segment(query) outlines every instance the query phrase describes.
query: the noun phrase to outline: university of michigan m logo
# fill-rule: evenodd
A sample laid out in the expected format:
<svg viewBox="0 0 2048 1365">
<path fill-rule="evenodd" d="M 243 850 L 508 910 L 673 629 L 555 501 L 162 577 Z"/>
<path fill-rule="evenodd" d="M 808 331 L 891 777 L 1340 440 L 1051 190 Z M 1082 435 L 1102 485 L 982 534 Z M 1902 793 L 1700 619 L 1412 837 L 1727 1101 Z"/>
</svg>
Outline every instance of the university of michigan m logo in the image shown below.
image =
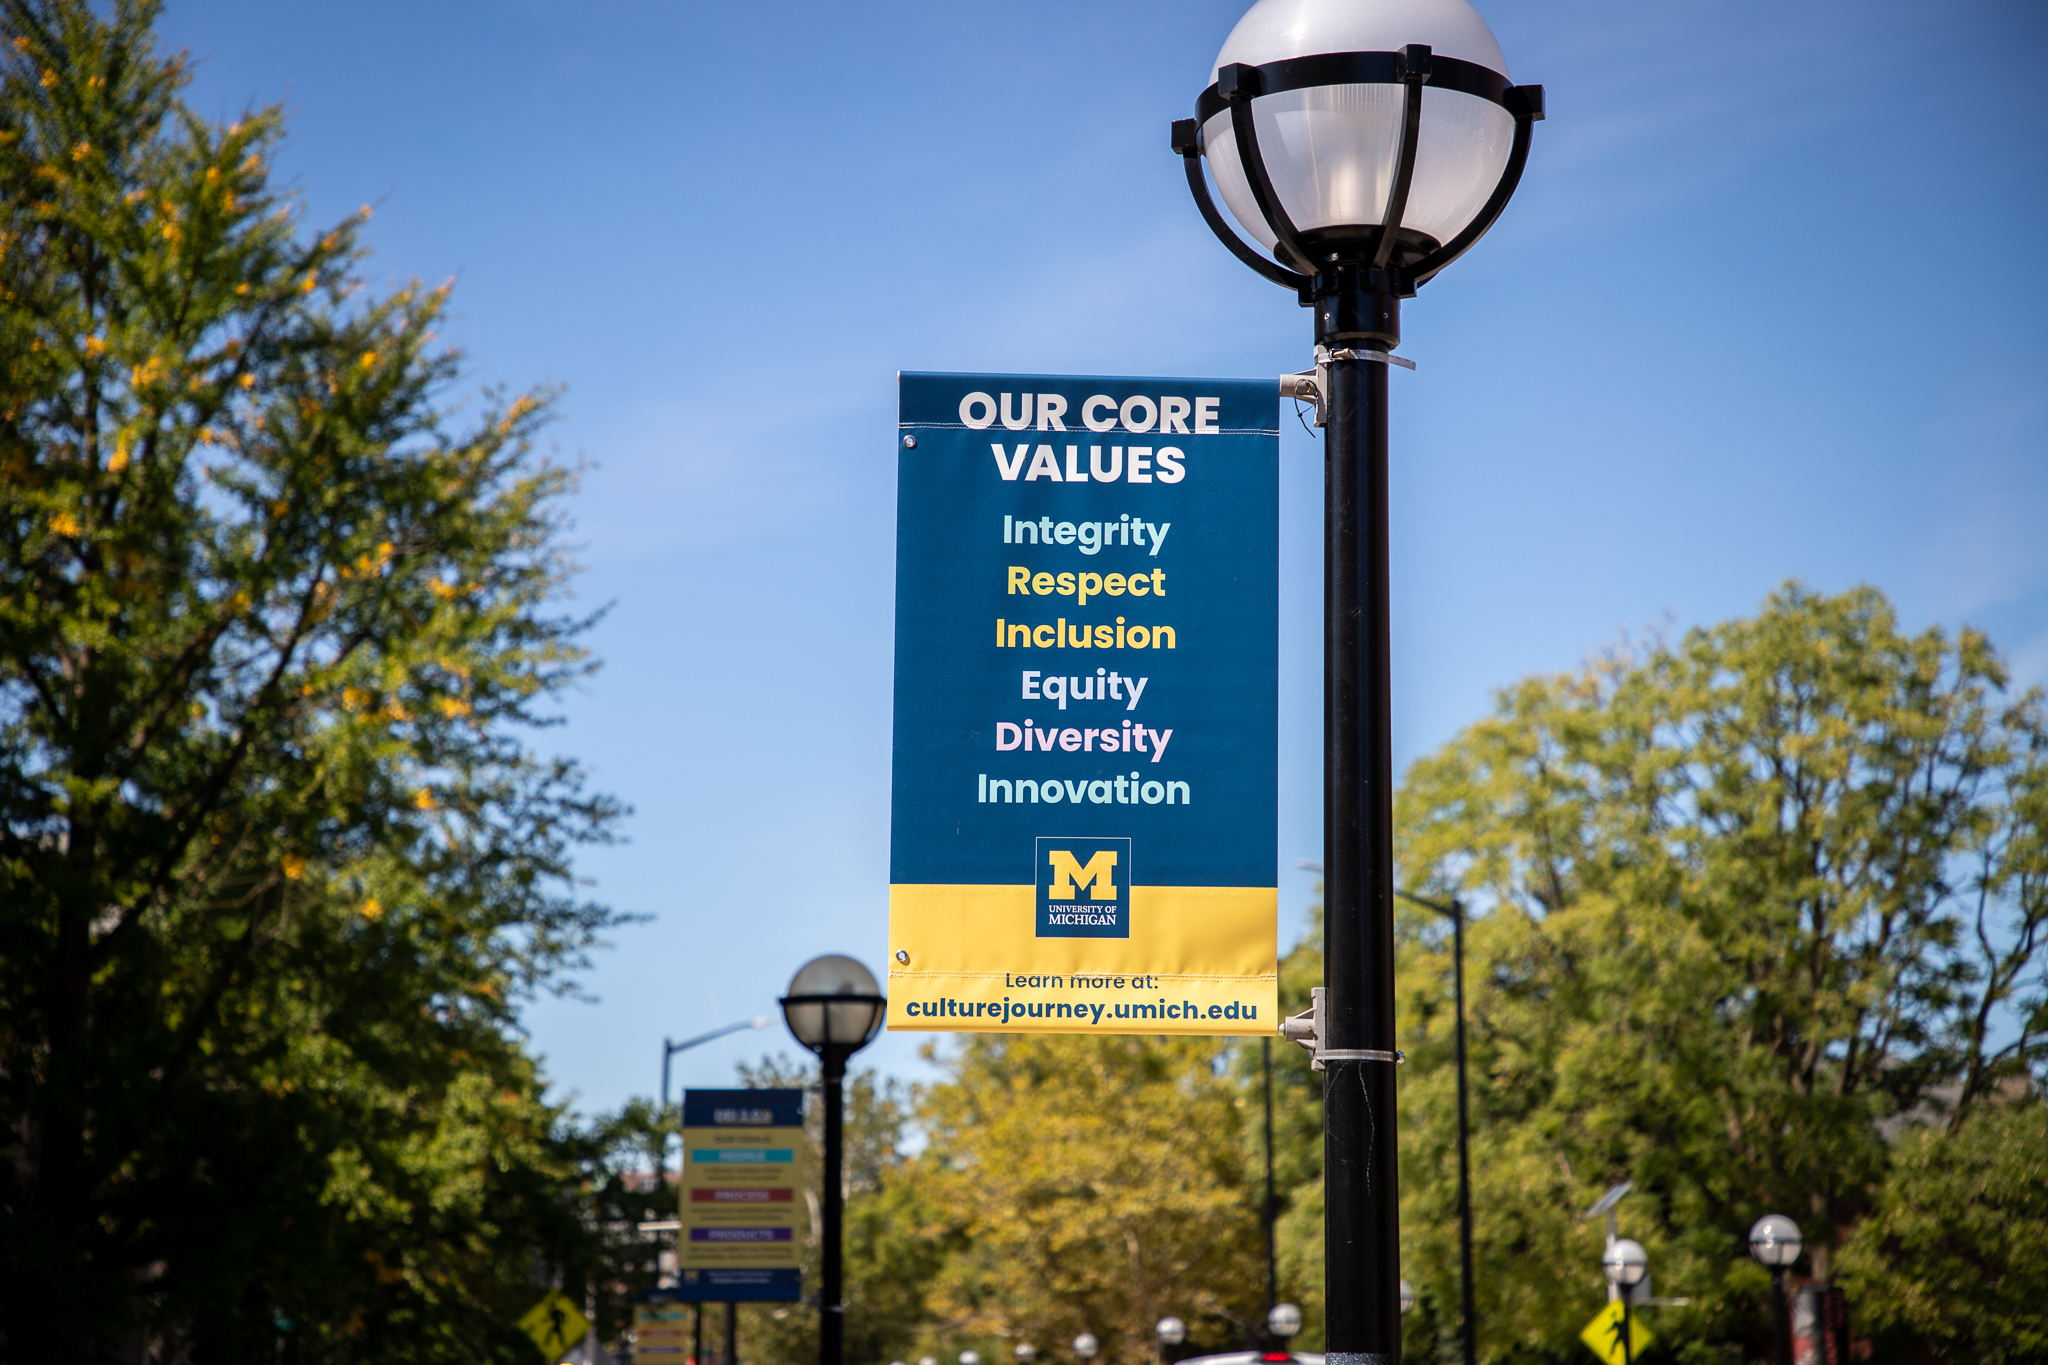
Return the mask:
<svg viewBox="0 0 2048 1365">
<path fill-rule="evenodd" d="M 1130 934 L 1130 895 L 1136 878 L 1131 837 L 1036 836 L 1034 844 L 1036 937 L 1128 938 Z"/>
<path fill-rule="evenodd" d="M 1086 864 L 1081 864 L 1071 850 L 1056 849 L 1049 851 L 1048 859 L 1052 874 L 1049 898 L 1057 900 L 1074 900 L 1077 886 L 1090 888 L 1090 899 L 1097 901 L 1113 901 L 1118 899 L 1118 890 L 1114 882 L 1114 870 L 1119 860 L 1117 851 L 1105 849 L 1095 851 Z"/>
</svg>

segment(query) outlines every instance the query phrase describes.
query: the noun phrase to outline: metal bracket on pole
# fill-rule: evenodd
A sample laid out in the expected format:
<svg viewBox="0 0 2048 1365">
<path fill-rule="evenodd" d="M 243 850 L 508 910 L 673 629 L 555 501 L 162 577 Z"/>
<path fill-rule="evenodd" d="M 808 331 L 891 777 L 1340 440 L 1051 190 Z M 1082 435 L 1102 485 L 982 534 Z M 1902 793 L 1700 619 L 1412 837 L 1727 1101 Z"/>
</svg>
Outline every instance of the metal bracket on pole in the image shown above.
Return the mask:
<svg viewBox="0 0 2048 1365">
<path fill-rule="evenodd" d="M 1311 991 L 1312 1002 L 1309 1009 L 1282 1021 L 1280 1032 L 1282 1037 L 1299 1045 L 1312 1054 L 1311 1070 L 1324 1071 L 1326 1061 L 1382 1062 L 1400 1064 L 1405 1062 L 1404 1052 L 1372 1049 L 1330 1049 L 1324 1047 L 1321 1020 L 1325 987 L 1314 987 Z"/>
<path fill-rule="evenodd" d="M 1315 425 L 1320 428 L 1327 425 L 1328 365 L 1333 360 L 1355 360 L 1401 367 L 1412 371 L 1418 368 L 1413 360 L 1386 352 L 1369 349 L 1332 349 L 1318 345 L 1316 352 L 1317 365 L 1312 369 L 1278 376 L 1280 396 L 1310 402 L 1315 409 Z"/>
<path fill-rule="evenodd" d="M 1320 428 L 1326 425 L 1326 405 L 1323 394 L 1323 373 L 1319 368 L 1279 376 L 1279 391 L 1281 396 L 1311 403 L 1315 412 L 1315 425 Z"/>
</svg>

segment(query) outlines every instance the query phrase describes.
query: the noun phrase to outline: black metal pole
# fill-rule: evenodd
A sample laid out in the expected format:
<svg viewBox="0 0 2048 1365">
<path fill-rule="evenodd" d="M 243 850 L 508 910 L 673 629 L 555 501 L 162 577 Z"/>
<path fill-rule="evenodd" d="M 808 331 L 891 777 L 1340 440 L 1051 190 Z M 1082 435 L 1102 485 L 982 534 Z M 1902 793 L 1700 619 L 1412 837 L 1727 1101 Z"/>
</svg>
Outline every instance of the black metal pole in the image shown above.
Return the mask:
<svg viewBox="0 0 2048 1365">
<path fill-rule="evenodd" d="M 843 1268 L 842 1228 L 843 1210 L 843 1135 L 842 1084 L 850 1049 L 828 1043 L 821 1052 L 824 1107 L 824 1159 L 821 1199 L 824 1228 L 821 1261 L 819 1354 L 820 1365 L 842 1365 L 844 1313 L 842 1288 Z"/>
<path fill-rule="evenodd" d="M 1622 1321 L 1622 1341 L 1624 1360 L 1624 1365 L 1632 1365 L 1632 1298 L 1633 1286 L 1623 1285 L 1621 1289 L 1621 1298 L 1623 1310 Z"/>
<path fill-rule="evenodd" d="M 1774 1357 L 1777 1365 L 1791 1365 L 1792 1356 L 1790 1336 L 1790 1313 L 1786 1290 L 1786 1267 L 1778 1266 L 1772 1269 L 1773 1298 Z"/>
<path fill-rule="evenodd" d="M 1476 1344 L 1476 1312 L 1474 1296 L 1473 1225 L 1470 1185 L 1465 1002 L 1465 918 L 1463 905 L 1453 898 L 1455 999 L 1461 1274 L 1462 1345 L 1464 1365 L 1477 1365 Z"/>
<path fill-rule="evenodd" d="M 690 1365 L 706 1365 L 703 1356 L 703 1306 L 700 1302 L 695 1305 L 693 1332 L 693 1344 Z"/>
<path fill-rule="evenodd" d="M 1349 358 L 1350 347 L 1382 352 L 1398 340 L 1396 301 L 1381 275 L 1355 263 L 1333 263 L 1319 279 L 1331 291 L 1318 300 L 1318 341 L 1336 349 L 1322 369 L 1326 382 L 1325 778 L 1326 898 L 1325 1058 L 1326 1330 L 1330 1365 L 1394 1365 L 1400 1354 L 1399 1255 L 1394 1040 L 1387 468 L 1387 363 Z"/>
<path fill-rule="evenodd" d="M 721 1365 L 737 1365 L 737 1303 L 728 1301 L 725 1306 L 724 1323 L 724 1340 Z"/>
<path fill-rule="evenodd" d="M 1264 1085 L 1264 1138 L 1265 1190 L 1262 1219 L 1265 1245 L 1267 1277 L 1267 1309 L 1269 1317 L 1277 1302 L 1277 1269 L 1275 1239 L 1276 1202 L 1274 1174 L 1273 1097 L 1271 1038 L 1261 1038 Z"/>
</svg>

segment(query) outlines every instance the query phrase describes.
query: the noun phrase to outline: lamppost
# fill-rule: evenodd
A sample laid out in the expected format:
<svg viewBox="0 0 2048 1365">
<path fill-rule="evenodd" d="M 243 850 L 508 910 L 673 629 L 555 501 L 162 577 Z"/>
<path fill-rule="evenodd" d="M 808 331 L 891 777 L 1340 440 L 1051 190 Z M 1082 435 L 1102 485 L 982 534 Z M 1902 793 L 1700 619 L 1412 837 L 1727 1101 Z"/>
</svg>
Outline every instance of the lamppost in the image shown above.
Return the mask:
<svg viewBox="0 0 2048 1365">
<path fill-rule="evenodd" d="M 661 1098 L 664 1115 L 668 1109 L 670 1090 L 670 1061 L 675 1054 L 745 1029 L 759 1030 L 766 1027 L 770 1016 L 762 1015 L 750 1020 L 737 1022 L 676 1043 L 664 1037 L 663 1048 Z"/>
<path fill-rule="evenodd" d="M 1315 370 L 1307 387 L 1326 435 L 1325 582 L 1325 707 L 1326 981 L 1313 1047 L 1326 1072 L 1325 1130 L 1327 1350 L 1338 1355 L 1398 1358 L 1398 1195 L 1395 1145 L 1392 794 L 1388 621 L 1387 372 L 1399 341 L 1399 303 L 1468 249 L 1497 219 L 1518 182 L 1542 103 L 1541 87 L 1512 85 L 1493 35 L 1465 1 L 1258 0 L 1227 37 L 1192 118 L 1175 122 L 1171 138 L 1204 221 L 1240 260 L 1314 309 Z M 1206 158 L 1230 213 L 1272 257 L 1233 233 L 1212 200 L 1201 166 Z"/>
<path fill-rule="evenodd" d="M 1465 917 L 1463 904 L 1454 897 L 1447 903 L 1427 899 L 1405 891 L 1396 891 L 1397 896 L 1451 919 L 1454 931 L 1455 1044 L 1459 1177 L 1458 1209 L 1460 1224 L 1461 1278 L 1461 1340 L 1464 1365 L 1476 1365 L 1476 1315 L 1473 1273 L 1473 1238 L 1469 1162 L 1469 1140 L 1464 975 Z"/>
<path fill-rule="evenodd" d="M 1280 1303 L 1270 1309 L 1266 1320 L 1268 1333 L 1283 1345 L 1300 1331 L 1303 1324 L 1301 1309 L 1290 1303 Z"/>
<path fill-rule="evenodd" d="M 1099 1340 L 1094 1334 L 1087 1332 L 1079 1333 L 1073 1340 L 1071 1346 L 1076 1357 L 1084 1363 L 1092 1360 L 1099 1351 Z"/>
<path fill-rule="evenodd" d="M 861 963 L 844 955 L 826 954 L 806 963 L 793 977 L 786 996 L 779 1001 L 787 1025 L 797 1041 L 820 1057 L 823 1082 L 824 1118 L 824 1166 L 821 1183 L 823 1226 L 821 1259 L 819 1365 L 841 1365 L 843 1357 L 843 1119 L 842 1086 L 847 1060 L 870 1041 L 883 1022 L 886 1001 L 875 978 Z"/>
<path fill-rule="evenodd" d="M 1413 1310 L 1416 1302 L 1416 1297 L 1412 1285 L 1404 1277 L 1399 1280 L 1398 1291 L 1399 1306 L 1401 1314 L 1405 1316 Z"/>
<path fill-rule="evenodd" d="M 1617 1239 L 1607 1246 L 1602 1257 L 1602 1269 L 1610 1283 L 1619 1290 L 1622 1307 L 1621 1340 L 1625 1365 L 1632 1365 L 1632 1312 L 1633 1290 L 1647 1275 L 1647 1255 L 1641 1244 L 1631 1239 Z"/>
<path fill-rule="evenodd" d="M 1262 1218 L 1266 1263 L 1267 1299 L 1269 1318 L 1277 1303 L 1277 1266 L 1275 1224 L 1277 1214 L 1274 1172 L 1272 1040 L 1270 1036 L 1261 1038 L 1264 1101 L 1264 1166 L 1265 1184 Z"/>
<path fill-rule="evenodd" d="M 1019 1365 L 1030 1365 L 1037 1353 L 1037 1349 L 1034 1344 L 1027 1342 L 1020 1342 L 1014 1347 L 1013 1354 Z"/>
<path fill-rule="evenodd" d="M 663 1038 L 660 1122 L 665 1125 L 669 1110 L 671 1059 L 675 1054 L 745 1029 L 762 1029 L 769 1023 L 769 1016 L 761 1015 L 749 1021 L 740 1021 L 679 1042 Z M 736 1340 L 736 1304 L 728 1302 L 725 1307 L 725 1359 L 721 1365 L 733 1365 L 733 1347 Z M 703 1303 L 694 1305 L 693 1324 L 693 1360 L 702 1361 Z M 680 1216 L 672 1224 L 666 1220 L 641 1225 L 644 1231 L 669 1229 L 680 1230 Z M 662 1133 L 661 1167 L 657 1174 L 665 1177 L 668 1134 L 664 1126 Z"/>
<path fill-rule="evenodd" d="M 1793 1220 L 1783 1215 L 1772 1214 L 1759 1219 L 1750 1230 L 1749 1241 L 1752 1256 L 1771 1270 L 1773 1286 L 1774 1357 L 1777 1365 L 1791 1365 L 1790 1315 L 1786 1291 L 1786 1276 L 1802 1251 L 1803 1241 L 1801 1231 Z"/>
<path fill-rule="evenodd" d="M 1166 1365 L 1170 1358 L 1170 1350 L 1186 1340 L 1186 1323 L 1176 1316 L 1168 1316 L 1159 1320 L 1155 1327 L 1155 1335 L 1159 1348 L 1158 1357 L 1162 1365 Z"/>
</svg>

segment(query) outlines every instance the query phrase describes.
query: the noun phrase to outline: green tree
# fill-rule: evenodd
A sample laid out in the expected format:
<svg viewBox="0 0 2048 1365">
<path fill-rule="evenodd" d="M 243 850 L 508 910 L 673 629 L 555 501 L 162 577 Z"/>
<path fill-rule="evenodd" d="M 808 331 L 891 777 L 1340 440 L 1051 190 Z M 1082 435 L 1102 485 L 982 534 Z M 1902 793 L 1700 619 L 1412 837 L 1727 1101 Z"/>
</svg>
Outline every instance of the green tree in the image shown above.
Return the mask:
<svg viewBox="0 0 2048 1365">
<path fill-rule="evenodd" d="M 1887 602 L 1868 588 L 1830 598 L 1788 586 L 1756 616 L 1601 658 L 1574 676 L 1527 680 L 1503 693 L 1497 711 L 1412 767 L 1398 797 L 1396 834 L 1404 885 L 1473 906 L 1468 965 L 1478 1300 L 1482 1353 L 1493 1359 L 1576 1357 L 1578 1328 L 1604 1301 L 1598 1224 L 1577 1217 L 1611 1180 L 1633 1179 L 1622 1226 L 1648 1246 L 1658 1292 L 1692 1298 L 1691 1308 L 1658 1310 L 1665 1351 L 1706 1361 L 1767 1349 L 1767 1277 L 1745 1254 L 1746 1227 L 1765 1211 L 1792 1213 L 1805 1229 L 1814 1273 L 1828 1279 L 1836 1246 L 1879 1197 L 1891 1158 L 1878 1121 L 1926 1106 L 1954 1123 L 2043 1062 L 2044 757 L 2041 697 L 2007 696 L 2004 666 L 1980 634 L 1902 633 Z M 1447 1354 L 1457 1328 L 1456 1159 L 1449 935 L 1434 915 L 1403 909 L 1399 940 L 1404 1267 L 1422 1300 L 1407 1329 L 1411 1352 Z M 1320 1262 L 1319 1200 L 1308 1185 L 1288 1218 L 1292 1258 Z"/>
<path fill-rule="evenodd" d="M 1982 1105 L 1952 1132 L 1922 1126 L 1901 1136 L 1889 1179 L 1874 1212 L 1855 1229 L 1841 1255 L 1841 1267 L 1859 1328 L 1875 1337 L 1887 1359 L 1968 1360 L 1990 1365 L 2013 1365 L 2048 1358 L 2048 1108 L 2034 1095 L 2015 1103 Z"/>
<path fill-rule="evenodd" d="M 1050 1349 L 1087 1330 L 1101 1338 L 1104 1361 L 1136 1364 L 1151 1359 L 1153 1323 L 1171 1313 L 1188 1321 L 1193 1340 L 1233 1347 L 1264 1314 L 1264 1286 L 1257 1220 L 1258 1187 L 1244 1164 L 1240 1106 L 1211 1039 L 1134 1036 L 1105 1038 L 975 1034 L 944 1060 L 949 1075 L 922 1093 L 918 1112 L 929 1142 L 916 1171 L 919 1190 L 962 1245 L 948 1257 L 930 1295 L 935 1317 L 926 1339 L 935 1348 L 977 1343 L 989 1359 L 1020 1339 Z"/>
<path fill-rule="evenodd" d="M 450 398 L 458 358 L 432 342 L 445 291 L 363 289 L 358 218 L 310 232 L 267 166 L 283 128 L 275 108 L 217 127 L 180 102 L 184 59 L 154 53 L 149 0 L 5 0 L 0 23 L 0 1125 L 0 1324 L 10 1357 L 75 1360 L 122 1331 L 152 1332 L 203 1360 L 274 1359 L 282 1337 L 300 1359 L 521 1358 L 532 1349 L 508 1325 L 533 1299 L 536 1262 L 580 1275 L 595 1264 L 581 1188 L 595 1153 L 551 1107 L 517 1037 L 516 1002 L 560 982 L 610 916 L 577 896 L 569 860 L 578 843 L 605 837 L 614 806 L 583 791 L 573 763 L 534 757 L 521 736 L 586 664 L 559 604 L 569 572 L 558 507 L 570 476 L 531 454 L 546 396 L 485 397 L 465 419 Z"/>
</svg>

